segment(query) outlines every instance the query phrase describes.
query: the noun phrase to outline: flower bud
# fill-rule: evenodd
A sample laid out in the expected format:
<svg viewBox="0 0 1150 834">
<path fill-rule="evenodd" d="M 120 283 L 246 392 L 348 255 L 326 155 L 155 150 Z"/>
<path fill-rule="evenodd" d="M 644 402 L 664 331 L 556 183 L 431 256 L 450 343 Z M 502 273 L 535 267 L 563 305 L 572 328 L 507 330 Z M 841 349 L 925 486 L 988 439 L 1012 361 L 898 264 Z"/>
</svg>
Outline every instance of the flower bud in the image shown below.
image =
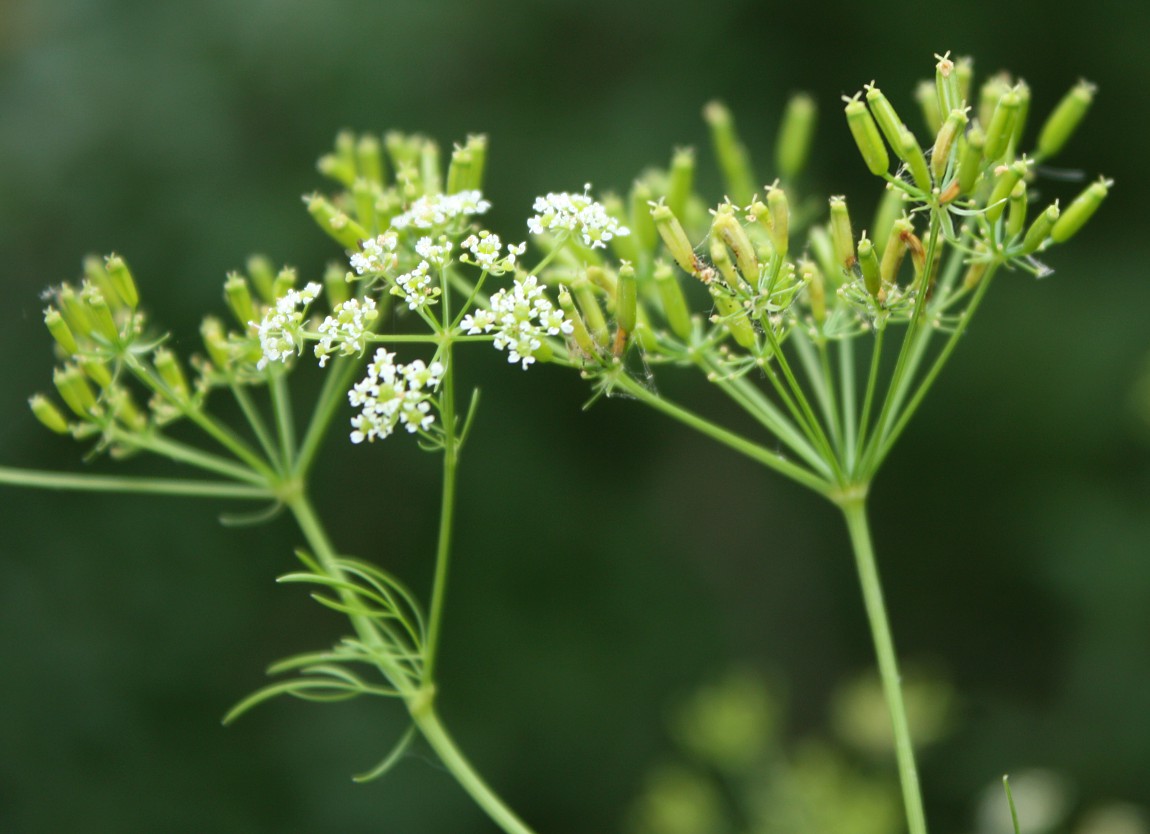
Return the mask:
<svg viewBox="0 0 1150 834">
<path fill-rule="evenodd" d="M 1008 239 L 1021 234 L 1025 225 L 1027 210 L 1027 190 L 1026 183 L 1019 181 L 1010 194 L 1008 201 L 1008 210 L 1005 228 Z"/>
<path fill-rule="evenodd" d="M 759 277 L 759 264 L 751 240 L 729 205 L 724 205 L 716 212 L 712 225 L 712 235 L 717 236 L 729 249 L 743 277 L 753 284 L 757 284 Z"/>
<path fill-rule="evenodd" d="M 44 312 L 44 322 L 51 335 L 66 355 L 73 355 L 78 351 L 78 346 L 72 331 L 63 317 L 55 307 L 48 307 Z"/>
<path fill-rule="evenodd" d="M 681 339 L 686 340 L 690 337 L 692 329 L 689 311 L 682 290 L 674 276 L 672 268 L 664 261 L 657 261 L 652 275 L 662 304 L 664 316 L 672 332 Z"/>
<path fill-rule="evenodd" d="M 692 189 L 695 170 L 695 159 L 694 150 L 690 148 L 682 148 L 674 150 L 668 175 L 667 193 L 665 202 L 672 212 L 677 216 L 685 215 Z M 636 206 L 636 217 L 640 214 Z"/>
<path fill-rule="evenodd" d="M 867 237 L 864 231 L 857 248 L 859 262 L 865 287 L 872 297 L 878 298 L 882 288 L 880 265 L 872 243 Z"/>
<path fill-rule="evenodd" d="M 133 278 L 126 264 L 121 257 L 113 254 L 106 259 L 105 268 L 111 286 L 120 300 L 131 310 L 135 310 L 139 301 L 137 289 Z"/>
<path fill-rule="evenodd" d="M 29 399 L 29 405 L 35 417 L 45 426 L 52 431 L 59 434 L 67 434 L 69 430 L 67 421 L 59 410 L 52 402 L 42 395 L 36 394 Z"/>
<path fill-rule="evenodd" d="M 1047 119 L 1039 134 L 1036 153 L 1039 159 L 1047 159 L 1057 154 L 1063 147 L 1085 116 L 1092 102 L 1096 86 L 1084 80 L 1077 83 L 1062 99 Z"/>
<path fill-rule="evenodd" d="M 214 366 L 219 370 L 225 370 L 229 367 L 231 358 L 222 324 L 217 318 L 209 316 L 204 319 L 200 327 L 201 337 L 209 357 Z"/>
<path fill-rule="evenodd" d="M 826 318 L 826 292 L 825 281 L 821 272 L 815 263 L 806 259 L 799 261 L 798 267 L 800 279 L 807 289 L 807 298 L 810 305 L 812 316 L 816 322 L 821 324 Z"/>
<path fill-rule="evenodd" d="M 380 140 L 373 135 L 363 134 L 356 144 L 355 153 L 358 179 L 362 179 L 373 185 L 382 186 L 384 181 L 384 167 Z"/>
<path fill-rule="evenodd" d="M 669 252 L 682 269 L 690 274 L 699 275 L 699 267 L 698 260 L 683 228 L 677 217 L 666 204 L 657 204 L 651 208 L 650 213 L 658 232 Z"/>
<path fill-rule="evenodd" d="M 830 232 L 836 266 L 840 272 L 844 270 L 851 271 L 857 262 L 855 252 L 853 234 L 849 214 L 844 196 L 830 197 L 829 203 L 830 211 Z"/>
<path fill-rule="evenodd" d="M 998 178 L 987 202 L 986 217 L 992 223 L 997 221 L 1002 215 L 1006 207 L 1006 203 L 1015 187 L 1026 173 L 1029 167 L 1028 163 L 1025 159 L 1016 161 L 1010 165 L 1001 167 L 998 172 Z"/>
<path fill-rule="evenodd" d="M 189 391 L 186 378 L 174 354 L 168 350 L 161 348 L 155 351 L 153 358 L 153 364 L 160 377 L 169 389 L 167 396 L 174 401 L 186 400 Z"/>
<path fill-rule="evenodd" d="M 736 204 L 745 205 L 752 199 L 757 179 L 753 174 L 748 154 L 736 132 L 730 112 L 722 102 L 712 101 L 704 107 L 703 117 L 710 127 L 713 147 L 726 184 L 728 195 Z"/>
<path fill-rule="evenodd" d="M 851 99 L 846 103 L 845 112 L 849 127 L 866 165 L 872 174 L 879 176 L 887 173 L 889 166 L 889 158 L 886 148 L 880 136 L 874 119 L 865 105 L 857 99 Z"/>
<path fill-rule="evenodd" d="M 1020 251 L 1021 255 L 1029 255 L 1039 250 L 1050 236 L 1052 230 L 1060 215 L 1060 210 L 1057 202 L 1047 207 L 1032 223 L 1023 240 Z"/>
<path fill-rule="evenodd" d="M 67 406 L 78 416 L 86 419 L 92 416 L 92 412 L 97 406 L 96 398 L 83 373 L 74 365 L 56 369 L 53 373 L 53 380 L 55 387 Z"/>
<path fill-rule="evenodd" d="M 620 328 L 627 333 L 634 331 L 638 315 L 637 284 L 635 271 L 631 263 L 625 262 L 619 268 L 616 295 L 616 320 Z"/>
<path fill-rule="evenodd" d="M 991 162 L 998 160 L 1005 154 L 1013 134 L 1015 122 L 1018 117 L 1022 101 L 1021 97 L 1017 89 L 1010 89 L 999 98 L 986 129 L 986 145 L 984 149 L 985 158 Z"/>
<path fill-rule="evenodd" d="M 968 132 L 959 154 L 958 173 L 959 190 L 961 194 L 971 194 L 975 188 L 981 174 L 985 141 L 985 134 L 979 126 L 975 125 Z"/>
<path fill-rule="evenodd" d="M 932 189 L 931 173 L 920 145 L 912 132 L 903 128 L 900 137 L 900 143 L 897 149 L 900 157 L 906 162 L 915 183 L 922 191 L 929 193 Z"/>
<path fill-rule="evenodd" d="M 242 330 L 246 332 L 253 323 L 258 323 L 256 312 L 249 286 L 247 281 L 237 273 L 233 272 L 228 274 L 224 287 L 226 301 Z"/>
<path fill-rule="evenodd" d="M 560 285 L 558 296 L 560 306 L 567 318 L 572 324 L 573 329 L 572 336 L 579 349 L 588 356 L 593 357 L 598 355 L 598 348 L 591 335 L 571 296 L 570 292 L 566 286 Z"/>
<path fill-rule="evenodd" d="M 709 290 L 718 312 L 718 318 L 726 327 L 736 342 L 741 346 L 748 349 L 753 348 L 756 342 L 754 328 L 747 316 L 745 310 L 735 297 L 718 285 L 710 285 Z"/>
<path fill-rule="evenodd" d="M 953 109 L 949 114 L 944 124 L 937 134 L 930 161 L 931 172 L 936 182 L 941 182 L 945 174 L 958 138 L 964 132 L 967 122 L 967 117 L 964 109 Z"/>
<path fill-rule="evenodd" d="M 785 181 L 791 180 L 801 172 L 805 165 L 810 152 L 817 113 L 815 102 L 810 96 L 804 93 L 799 93 L 790 98 L 785 108 L 776 142 L 776 168 L 780 177 Z"/>
<path fill-rule="evenodd" d="M 348 280 L 348 273 L 340 263 L 331 263 L 326 267 L 323 278 L 326 299 L 330 308 L 334 309 L 338 305 L 351 298 L 351 290 Z"/>
<path fill-rule="evenodd" d="M 883 284 L 897 284 L 898 274 L 908 248 L 908 242 L 913 236 L 913 223 L 908 219 L 904 217 L 896 220 L 891 228 L 887 242 L 883 250 L 880 267 L 881 280 Z"/>
<path fill-rule="evenodd" d="M 1088 186 L 1061 214 L 1051 231 L 1050 236 L 1055 243 L 1063 243 L 1077 233 L 1098 208 L 1107 195 L 1114 181 L 1103 178 Z"/>
<path fill-rule="evenodd" d="M 882 134 L 890 144 L 897 154 L 899 150 L 901 138 L 900 134 L 905 128 L 902 121 L 888 100 L 878 87 L 872 84 L 866 86 L 866 102 Z"/>
<path fill-rule="evenodd" d="M 916 86 L 914 95 L 922 110 L 923 118 L 927 128 L 931 133 L 936 133 L 942 127 L 942 117 L 939 107 L 939 102 L 935 85 L 931 81 L 923 80 Z"/>
<path fill-rule="evenodd" d="M 363 227 L 345 214 L 337 209 L 325 198 L 319 195 L 312 195 L 305 199 L 308 211 L 322 230 L 346 248 L 353 249 L 358 246 L 358 241 L 366 239 L 370 236 Z"/>
</svg>

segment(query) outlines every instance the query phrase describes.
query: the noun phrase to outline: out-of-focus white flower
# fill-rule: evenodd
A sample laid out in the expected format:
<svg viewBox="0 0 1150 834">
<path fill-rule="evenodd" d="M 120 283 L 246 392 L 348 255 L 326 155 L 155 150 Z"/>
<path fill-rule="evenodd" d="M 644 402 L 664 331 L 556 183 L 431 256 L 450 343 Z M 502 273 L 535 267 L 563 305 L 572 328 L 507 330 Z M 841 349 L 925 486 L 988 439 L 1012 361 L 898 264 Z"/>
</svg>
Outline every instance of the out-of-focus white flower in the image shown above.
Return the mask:
<svg viewBox="0 0 1150 834">
<path fill-rule="evenodd" d="M 426 260 L 420 262 L 415 269 L 396 278 L 396 286 L 392 288 L 391 293 L 404 299 L 410 309 L 415 309 L 429 304 L 433 304 L 441 293 L 441 288 L 432 285 L 432 280 L 430 274 L 430 265 Z"/>
<path fill-rule="evenodd" d="M 382 273 L 394 268 L 398 262 L 396 253 L 398 238 L 395 232 L 389 231 L 374 238 L 362 242 L 360 251 L 353 254 L 350 258 L 350 266 L 360 275 L 367 273 Z"/>
<path fill-rule="evenodd" d="M 406 365 L 394 363 L 395 354 L 379 347 L 368 366 L 366 377 L 354 385 L 348 394 L 351 405 L 361 410 L 351 421 L 352 431 L 349 437 L 354 444 L 388 437 L 400 424 L 410 433 L 427 430 L 435 420 L 431 410 L 431 395 L 438 387 L 445 372 L 444 366 L 437 361 L 427 365 L 420 359 Z"/>
<path fill-rule="evenodd" d="M 371 325 L 378 316 L 376 304 L 373 298 L 368 297 L 361 300 L 353 298 L 343 302 L 335 307 L 333 311 L 319 326 L 320 338 L 313 351 L 319 360 L 320 367 L 324 367 L 330 355 L 336 351 L 345 356 L 361 354 L 365 350 L 367 338 Z"/>
<path fill-rule="evenodd" d="M 409 227 L 421 229 L 444 228 L 453 218 L 485 213 L 490 207 L 490 203 L 482 198 L 482 193 L 478 189 L 449 194 L 426 195 L 418 199 L 403 213 L 391 219 L 391 226 L 396 229 L 405 229 Z"/>
<path fill-rule="evenodd" d="M 604 206 L 589 195 L 590 185 L 586 183 L 584 193 L 550 193 L 543 197 L 536 198 L 532 208 L 537 214 L 527 220 L 530 233 L 538 235 L 550 231 L 567 231 L 579 234 L 585 244 L 594 248 L 605 248 L 608 241 L 617 236 L 627 236 L 631 231 L 608 214 Z"/>
<path fill-rule="evenodd" d="M 426 236 L 420 238 L 415 245 L 415 250 L 417 254 L 431 265 L 439 267 L 444 267 L 450 262 L 451 242 L 441 235 L 439 244 L 434 243 L 430 237 Z"/>
<path fill-rule="evenodd" d="M 261 371 L 271 362 L 286 362 L 292 354 L 303 349 L 303 324 L 307 307 L 318 295 L 322 289 L 320 284 L 312 282 L 307 284 L 302 290 L 289 290 L 269 308 L 260 322 L 248 322 L 257 326 L 262 355 L 256 366 Z"/>
<path fill-rule="evenodd" d="M 467 251 L 460 257 L 463 262 L 473 264 L 487 271 L 497 275 L 513 270 L 518 256 L 523 254 L 526 248 L 526 243 L 508 244 L 506 255 L 501 254 L 502 242 L 499 236 L 485 230 L 469 236 L 462 242 L 462 248 Z"/>
</svg>

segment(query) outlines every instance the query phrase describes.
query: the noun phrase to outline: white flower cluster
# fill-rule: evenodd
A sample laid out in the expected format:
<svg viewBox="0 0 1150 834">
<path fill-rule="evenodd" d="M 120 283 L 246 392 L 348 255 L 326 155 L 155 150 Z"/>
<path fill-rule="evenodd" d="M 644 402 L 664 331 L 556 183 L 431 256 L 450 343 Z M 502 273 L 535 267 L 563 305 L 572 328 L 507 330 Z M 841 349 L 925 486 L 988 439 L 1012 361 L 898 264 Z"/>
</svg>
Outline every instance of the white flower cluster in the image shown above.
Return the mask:
<svg viewBox="0 0 1150 834">
<path fill-rule="evenodd" d="M 450 254 L 452 247 L 451 242 L 441 235 L 439 244 L 435 244 L 430 237 L 420 237 L 415 246 L 415 250 L 417 254 L 431 265 L 442 267 L 446 266 L 450 261 Z"/>
<path fill-rule="evenodd" d="M 594 248 L 605 248 L 607 242 L 616 236 L 627 236 L 631 231 L 608 214 L 604 206 L 590 197 L 590 184 L 586 184 L 583 194 L 552 193 L 536 198 L 532 208 L 537 214 L 527 220 L 530 232 L 537 235 L 550 231 L 562 230 L 579 233 L 585 244 Z"/>
<path fill-rule="evenodd" d="M 544 294 L 544 289 L 533 275 L 522 280 L 516 279 L 511 290 L 502 289 L 490 298 L 490 310 L 479 309 L 463 318 L 460 325 L 470 336 L 495 331 L 493 344 L 499 350 L 508 350 L 508 362 L 521 363 L 524 370 L 535 361 L 544 336 L 568 335 L 573 332 L 573 325 L 559 308 L 554 307 Z"/>
<path fill-rule="evenodd" d="M 324 367 L 330 355 L 338 350 L 339 354 L 345 356 L 361 354 L 366 348 L 366 344 L 371 325 L 378 316 L 376 304 L 373 298 L 367 297 L 361 300 L 353 298 L 343 302 L 335 307 L 332 314 L 325 318 L 319 327 L 320 338 L 314 349 L 315 356 L 319 359 L 319 367 Z"/>
<path fill-rule="evenodd" d="M 482 198 L 481 192 L 477 190 L 469 190 L 451 194 L 426 195 L 416 200 L 404 213 L 392 218 L 391 224 L 394 229 L 404 229 L 410 227 L 421 229 L 441 228 L 447 225 L 455 217 L 485 213 L 490 207 L 490 203 Z"/>
<path fill-rule="evenodd" d="M 303 290 L 290 290 L 281 297 L 269 308 L 260 322 L 248 322 L 257 326 L 262 355 L 256 366 L 262 371 L 271 362 L 286 362 L 291 355 L 303 348 L 303 323 L 307 307 L 318 295 L 322 288 L 318 283 L 307 283 Z"/>
<path fill-rule="evenodd" d="M 499 236 L 488 231 L 481 231 L 477 234 L 472 234 L 463 241 L 462 246 L 467 252 L 460 256 L 462 261 L 473 264 L 487 271 L 497 275 L 513 270 L 518 256 L 522 255 L 527 247 L 525 243 L 507 245 L 507 255 L 501 255 L 502 242 Z"/>
<path fill-rule="evenodd" d="M 438 387 L 445 372 L 444 366 L 437 361 L 427 365 L 420 359 L 406 365 L 394 363 L 394 353 L 378 347 L 367 369 L 367 376 L 355 385 L 348 393 L 350 404 L 362 412 L 352 419 L 351 441 L 357 444 L 385 438 L 393 433 L 397 425 L 402 424 L 409 433 L 428 429 L 435 420 L 431 412 L 430 396 Z"/>
<path fill-rule="evenodd" d="M 374 238 L 362 242 L 361 251 L 357 252 L 350 257 L 350 264 L 357 274 L 362 275 L 366 273 L 381 273 L 394 268 L 397 264 L 397 255 L 398 237 L 394 232 L 389 231 Z"/>
<path fill-rule="evenodd" d="M 404 299 L 408 306 L 412 310 L 429 304 L 433 304 L 441 293 L 441 289 L 432 285 L 432 280 L 429 273 L 430 265 L 425 259 L 414 270 L 396 277 L 396 286 L 392 288 L 391 293 Z"/>
</svg>

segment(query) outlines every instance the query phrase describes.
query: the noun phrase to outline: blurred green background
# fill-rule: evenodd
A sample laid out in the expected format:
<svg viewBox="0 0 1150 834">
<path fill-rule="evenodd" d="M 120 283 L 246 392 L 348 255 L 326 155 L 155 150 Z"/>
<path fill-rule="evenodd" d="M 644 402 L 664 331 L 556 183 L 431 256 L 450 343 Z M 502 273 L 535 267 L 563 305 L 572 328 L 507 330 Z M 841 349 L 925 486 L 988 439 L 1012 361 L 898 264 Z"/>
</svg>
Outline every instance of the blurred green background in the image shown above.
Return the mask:
<svg viewBox="0 0 1150 834">
<path fill-rule="evenodd" d="M 979 76 L 1006 67 L 1031 83 L 1034 113 L 1043 114 L 1080 75 L 1101 86 L 1089 120 L 1059 162 L 1119 179 L 1110 201 L 1076 241 L 1052 253 L 1053 278 L 1005 275 L 873 491 L 875 532 L 900 653 L 943 671 L 958 693 L 955 731 L 925 753 L 921 769 L 935 832 L 971 831 L 975 795 L 1005 771 L 1040 765 L 1065 774 L 1081 807 L 1111 799 L 1150 803 L 1150 449 L 1128 402 L 1150 347 L 1144 195 L 1147 187 L 1145 8 L 1101 1 L 1061 14 L 1042 2 L 938 4 L 877 3 L 497 2 L 3 0 L 0 7 L 0 464 L 81 470 L 78 447 L 41 429 L 24 398 L 50 386 L 51 355 L 37 296 L 48 284 L 76 277 L 85 252 L 123 252 L 157 321 L 168 323 L 185 352 L 198 349 L 198 317 L 220 308 L 223 275 L 259 250 L 314 277 L 339 252 L 313 226 L 298 197 L 322 184 L 312 165 L 339 128 L 421 130 L 448 145 L 471 132 L 488 132 L 491 227 L 514 240 L 535 194 L 593 184 L 623 190 L 645 164 L 664 163 L 675 145 L 707 145 L 699 108 L 713 96 L 729 102 L 762 173 L 768 169 L 777 115 L 790 92 L 811 90 L 822 113 L 807 185 L 814 194 L 843 193 L 863 206 L 876 192 L 841 122 L 839 96 L 875 78 L 912 122 L 912 83 L 932 73 L 934 51 L 974 55 Z M 523 817 L 548 834 L 619 831 L 650 767 L 671 751 L 664 718 L 677 697 L 735 663 L 746 663 L 784 682 L 792 739 L 824 732 L 832 691 L 872 663 L 846 537 L 830 506 L 633 403 L 613 399 L 581 413 L 588 392 L 577 377 L 543 366 L 523 375 L 493 353 L 468 359 L 485 395 L 466 459 L 442 666 L 442 712 L 465 749 Z M 260 528 L 221 529 L 214 503 L 0 490 L 0 832 L 490 832 L 494 828 L 422 750 L 382 782 L 356 787 L 348 776 L 375 763 L 402 725 L 395 705 L 273 703 L 226 730 L 218 719 L 236 699 L 261 684 L 266 662 L 335 640 L 343 626 L 296 590 L 274 586 L 300 538 L 285 519 Z M 401 438 L 365 450 L 332 441 L 316 494 L 342 548 L 380 561 L 420 589 L 429 583 L 438 464 Z M 698 380 L 666 378 L 664 390 L 690 402 L 707 393 Z M 709 159 L 700 174 L 716 199 L 722 195 Z"/>
</svg>

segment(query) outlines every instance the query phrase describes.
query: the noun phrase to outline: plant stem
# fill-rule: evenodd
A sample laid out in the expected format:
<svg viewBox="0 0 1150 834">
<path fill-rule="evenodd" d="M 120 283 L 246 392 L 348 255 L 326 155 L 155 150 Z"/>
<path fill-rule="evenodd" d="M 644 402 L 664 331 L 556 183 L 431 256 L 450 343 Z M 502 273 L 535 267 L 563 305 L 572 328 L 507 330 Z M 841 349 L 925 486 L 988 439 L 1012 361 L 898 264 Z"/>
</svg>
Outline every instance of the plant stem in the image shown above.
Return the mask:
<svg viewBox="0 0 1150 834">
<path fill-rule="evenodd" d="M 926 821 L 907 717 L 901 689 L 900 677 L 894 645 L 888 621 L 866 513 L 865 497 L 856 495 L 847 497 L 839 501 L 848 529 L 855 556 L 863 598 L 875 648 L 883 690 L 891 718 L 896 755 L 908 827 L 910 834 L 926 834 Z"/>
<path fill-rule="evenodd" d="M 275 493 L 269 488 L 222 482 L 123 476 L 105 476 L 77 473 L 68 473 L 0 467 L 0 483 L 16 486 L 60 490 L 128 493 L 254 500 L 275 499 Z"/>
<path fill-rule="evenodd" d="M 443 452 L 443 477 L 437 549 L 432 593 L 429 610 L 428 634 L 425 649 L 424 672 L 425 682 L 434 682 L 434 670 L 437 657 L 449 566 L 452 528 L 456 486 L 456 471 L 459 451 L 454 401 L 454 373 L 452 352 L 449 344 L 444 353 L 446 371 L 443 380 L 443 393 L 441 415 L 445 432 Z"/>
</svg>

